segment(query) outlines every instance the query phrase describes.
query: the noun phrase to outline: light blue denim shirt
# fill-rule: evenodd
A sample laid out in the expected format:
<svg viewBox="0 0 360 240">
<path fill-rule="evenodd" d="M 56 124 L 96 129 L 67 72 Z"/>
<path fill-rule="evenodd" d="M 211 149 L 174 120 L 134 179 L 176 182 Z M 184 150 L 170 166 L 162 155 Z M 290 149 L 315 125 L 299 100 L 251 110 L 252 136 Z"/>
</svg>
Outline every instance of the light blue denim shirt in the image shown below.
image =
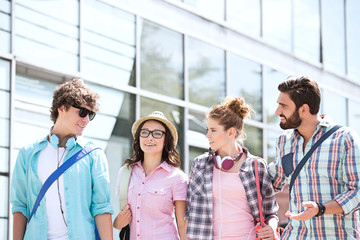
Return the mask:
<svg viewBox="0 0 360 240">
<path fill-rule="evenodd" d="M 72 166 L 63 174 L 68 229 L 68 236 L 70 240 L 77 239 L 81 240 L 88 239 L 95 239 L 94 228 L 94 216 L 101 214 L 108 213 L 112 214 L 113 212 L 110 202 L 109 175 L 106 156 L 102 150 L 95 150 L 80 160 Z M 42 140 L 21 149 L 19 152 L 12 176 L 10 195 L 10 202 L 12 205 L 12 213 L 20 212 L 28 219 L 42 185 L 37 174 L 37 169 L 39 153 L 48 145 L 47 137 Z M 44 196 L 36 212 L 27 226 L 24 239 L 47 239 L 47 220 L 45 198 Z M 88 143 L 83 138 L 79 137 L 74 148 L 70 149 L 65 158 L 65 162 L 73 155 L 79 151 Z"/>
</svg>

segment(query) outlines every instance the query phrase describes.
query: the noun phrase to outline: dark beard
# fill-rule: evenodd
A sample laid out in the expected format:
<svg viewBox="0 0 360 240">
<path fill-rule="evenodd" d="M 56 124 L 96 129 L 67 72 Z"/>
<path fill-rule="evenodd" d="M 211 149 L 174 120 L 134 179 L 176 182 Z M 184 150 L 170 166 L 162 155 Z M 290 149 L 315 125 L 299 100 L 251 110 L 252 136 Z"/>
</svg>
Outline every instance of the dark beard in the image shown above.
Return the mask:
<svg viewBox="0 0 360 240">
<path fill-rule="evenodd" d="M 299 115 L 298 109 L 296 109 L 292 115 L 288 118 L 287 119 L 284 115 L 280 115 L 280 117 L 284 117 L 286 121 L 284 122 L 280 122 L 280 127 L 285 130 L 288 129 L 293 129 L 299 127 L 302 122 Z"/>
</svg>

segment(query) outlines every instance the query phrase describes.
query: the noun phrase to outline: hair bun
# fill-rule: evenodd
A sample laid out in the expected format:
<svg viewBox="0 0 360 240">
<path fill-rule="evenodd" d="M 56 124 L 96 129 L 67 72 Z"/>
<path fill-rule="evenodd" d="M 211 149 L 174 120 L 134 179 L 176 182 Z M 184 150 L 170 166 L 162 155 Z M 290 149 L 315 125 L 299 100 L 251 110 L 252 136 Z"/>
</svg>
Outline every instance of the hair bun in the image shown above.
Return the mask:
<svg viewBox="0 0 360 240">
<path fill-rule="evenodd" d="M 230 109 L 239 116 L 244 119 L 245 118 L 248 116 L 251 110 L 251 108 L 245 101 L 242 97 L 228 97 L 224 99 L 223 106 L 227 107 Z"/>
</svg>

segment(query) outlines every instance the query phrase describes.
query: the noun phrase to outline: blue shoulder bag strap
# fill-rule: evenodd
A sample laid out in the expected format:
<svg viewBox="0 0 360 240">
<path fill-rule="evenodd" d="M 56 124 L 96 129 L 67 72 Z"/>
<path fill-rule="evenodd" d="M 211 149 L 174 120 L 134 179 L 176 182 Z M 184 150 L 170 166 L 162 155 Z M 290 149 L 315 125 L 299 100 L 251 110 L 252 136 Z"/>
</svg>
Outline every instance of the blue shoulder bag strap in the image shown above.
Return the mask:
<svg viewBox="0 0 360 240">
<path fill-rule="evenodd" d="M 323 135 L 311 148 L 306 154 L 297 166 L 293 174 L 292 175 L 289 186 L 289 197 L 291 194 L 292 187 L 296 178 L 303 167 L 311 155 L 318 146 L 333 133 L 341 127 L 340 125 L 336 125 Z"/>
<path fill-rule="evenodd" d="M 91 144 L 90 144 L 86 146 L 82 149 L 82 150 L 74 154 L 71 158 L 66 161 L 56 170 L 49 176 L 43 185 L 38 195 L 31 213 L 28 221 L 29 223 L 32 217 L 35 213 L 40 203 L 40 202 L 49 188 L 55 180 L 59 177 L 70 167 L 79 160 L 91 152 L 97 149 L 101 149 Z"/>
</svg>

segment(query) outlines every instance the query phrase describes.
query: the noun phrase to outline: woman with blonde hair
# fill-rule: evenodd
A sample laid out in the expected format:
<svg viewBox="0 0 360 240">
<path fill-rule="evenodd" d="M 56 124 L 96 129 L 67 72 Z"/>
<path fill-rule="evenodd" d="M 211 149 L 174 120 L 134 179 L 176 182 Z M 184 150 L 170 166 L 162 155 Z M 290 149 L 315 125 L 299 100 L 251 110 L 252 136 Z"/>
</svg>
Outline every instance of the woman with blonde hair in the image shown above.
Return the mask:
<svg viewBox="0 0 360 240">
<path fill-rule="evenodd" d="M 257 238 L 269 240 L 275 238 L 278 221 L 277 214 L 278 207 L 270 176 L 267 171 L 267 166 L 264 160 L 251 154 L 238 140 L 243 140 L 244 119 L 250 114 L 251 108 L 241 97 L 228 97 L 221 104 L 212 108 L 207 117 L 207 138 L 210 145 L 209 152 L 195 158 L 192 165 L 189 177 L 189 184 L 187 196 L 188 216 L 187 237 L 194 240 L 207 239 L 253 239 Z M 256 231 L 254 226 L 259 225 L 260 211 L 258 203 L 256 181 L 254 166 L 257 161 L 262 203 L 262 208 L 266 221 L 264 227 Z"/>
</svg>

